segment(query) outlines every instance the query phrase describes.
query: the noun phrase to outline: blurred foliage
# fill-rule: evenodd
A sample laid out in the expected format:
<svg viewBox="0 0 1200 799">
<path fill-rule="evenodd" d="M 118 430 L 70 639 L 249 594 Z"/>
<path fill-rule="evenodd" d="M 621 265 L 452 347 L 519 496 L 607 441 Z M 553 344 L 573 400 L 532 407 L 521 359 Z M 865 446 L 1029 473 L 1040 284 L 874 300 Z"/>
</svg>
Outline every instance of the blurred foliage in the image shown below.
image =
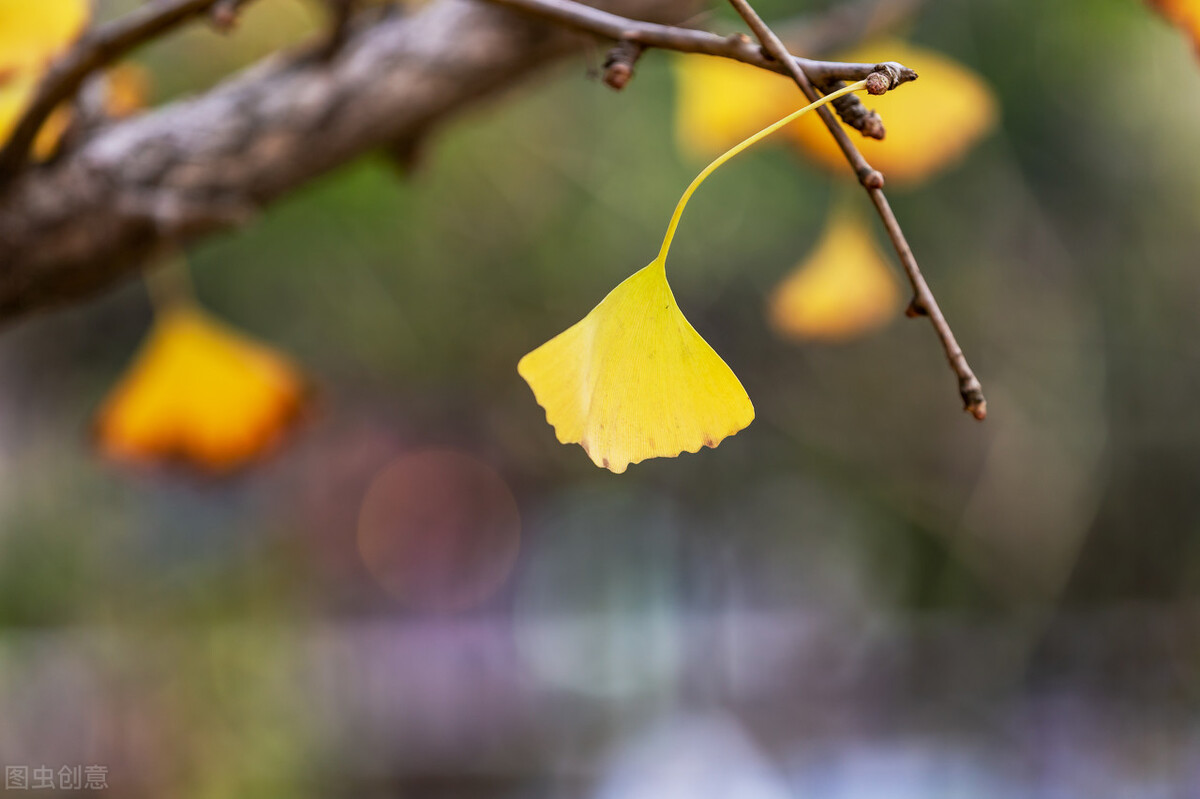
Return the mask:
<svg viewBox="0 0 1200 799">
<path fill-rule="evenodd" d="M 1188 41 L 1137 1 L 930 2 L 904 35 L 984 75 L 998 98 L 1000 126 L 952 170 L 890 197 L 933 288 L 989 392 L 990 419 L 981 426 L 959 412 L 954 384 L 927 324 L 900 321 L 850 343 L 793 343 L 775 337 L 765 317 L 764 297 L 814 244 L 850 177 L 812 168 L 784 147 L 762 147 L 717 173 L 691 203 L 673 250 L 671 282 L 683 312 L 737 373 L 756 404 L 756 422 L 714 451 L 639 464 L 620 477 L 596 469 L 578 448 L 560 446 L 516 369 L 518 357 L 575 321 L 655 251 L 674 201 L 701 164 L 676 152 L 670 59 L 649 52 L 625 92 L 609 92 L 577 61 L 436 133 L 410 175 L 378 155 L 334 173 L 267 212 L 260 222 L 189 252 L 201 300 L 237 327 L 292 354 L 320 386 L 317 415 L 275 459 L 231 479 L 129 472 L 100 461 L 88 447 L 89 420 L 150 324 L 141 286 L 4 330 L 0 352 L 0 758 L 7 764 L 105 762 L 120 796 L 622 795 L 666 777 L 651 767 L 695 751 L 790 796 L 939 796 L 930 786 L 960 786 L 967 795 L 1160 795 L 1195 782 L 1200 659 L 1193 616 L 1200 570 L 1200 424 L 1190 405 L 1200 388 L 1200 163 L 1199 72 Z M 522 546 L 507 584 L 454 615 L 404 603 L 373 579 L 357 546 L 360 507 L 373 480 L 399 457 L 450 448 L 497 473 L 518 503 Z M 160 102 L 210 85 L 235 66 L 306 34 L 320 17 L 311 4 L 261 0 L 231 38 L 198 29 L 138 52 Z M 793 3 L 762 3 L 768 19 L 793 14 Z"/>
</svg>

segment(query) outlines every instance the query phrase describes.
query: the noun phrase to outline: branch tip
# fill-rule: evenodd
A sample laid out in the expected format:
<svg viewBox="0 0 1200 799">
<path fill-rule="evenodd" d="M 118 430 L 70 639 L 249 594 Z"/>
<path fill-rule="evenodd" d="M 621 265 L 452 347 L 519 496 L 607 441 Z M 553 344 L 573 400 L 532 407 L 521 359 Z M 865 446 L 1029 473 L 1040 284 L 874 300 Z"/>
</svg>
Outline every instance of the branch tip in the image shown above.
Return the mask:
<svg viewBox="0 0 1200 799">
<path fill-rule="evenodd" d="M 852 94 L 841 97 L 834 101 L 833 105 L 839 116 L 845 124 L 859 131 L 863 136 L 876 139 L 883 139 L 886 133 L 883 123 L 879 116 L 875 111 L 868 109 L 857 95 Z M 845 85 L 842 81 L 831 83 L 820 87 L 825 93 Z"/>
<path fill-rule="evenodd" d="M 892 86 L 892 81 L 890 77 L 882 72 L 872 72 L 866 79 L 867 82 L 866 87 L 869 94 L 874 95 L 881 95 L 887 92 Z"/>
<path fill-rule="evenodd" d="M 897 62 L 892 61 L 888 62 L 881 62 L 874 65 L 873 74 L 879 74 L 888 80 L 888 86 L 884 91 L 894 89 L 903 84 L 917 79 L 918 75 L 914 70 Z"/>
<path fill-rule="evenodd" d="M 969 413 L 977 420 L 982 421 L 986 419 L 987 413 L 987 403 L 983 393 L 981 383 L 972 375 L 960 379 L 960 392 L 964 402 L 964 410 Z"/>
<path fill-rule="evenodd" d="M 609 51 L 603 66 L 602 81 L 616 91 L 622 90 L 632 78 L 634 73 L 634 68 L 644 49 L 641 45 L 627 39 L 623 39 Z"/>
</svg>

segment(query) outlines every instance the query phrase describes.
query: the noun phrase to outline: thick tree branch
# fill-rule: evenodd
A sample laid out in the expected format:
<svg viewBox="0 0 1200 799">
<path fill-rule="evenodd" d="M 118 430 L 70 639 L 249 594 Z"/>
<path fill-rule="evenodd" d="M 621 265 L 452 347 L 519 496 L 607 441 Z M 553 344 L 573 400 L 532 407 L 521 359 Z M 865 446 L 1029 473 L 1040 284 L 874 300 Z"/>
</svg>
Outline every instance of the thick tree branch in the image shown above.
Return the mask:
<svg viewBox="0 0 1200 799">
<path fill-rule="evenodd" d="M 339 29 L 346 42 L 327 64 L 319 51 L 271 59 L 203 95 L 89 133 L 89 139 L 51 165 L 28 170 L 0 188 L 0 323 L 32 310 L 84 297 L 136 272 L 148 255 L 245 222 L 261 207 L 316 176 L 374 148 L 408 151 L 447 116 L 512 84 L 551 58 L 580 46 L 579 40 L 546 19 L 603 36 L 634 31 L 651 46 L 712 53 L 779 71 L 781 66 L 743 36 L 727 38 L 658 23 L 687 18 L 693 0 L 599 0 L 596 8 L 548 0 L 503 0 L 537 17 L 519 17 L 465 0 L 442 0 L 414 15 Z M 87 75 L 153 35 L 206 12 L 219 24 L 231 24 L 245 0 L 151 0 L 146 6 L 89 34 L 60 64 L 43 89 L 45 98 L 69 97 Z M 901 66 L 804 61 L 830 80 L 855 79 L 883 68 L 890 84 L 905 79 Z M 822 36 L 845 36 L 845 23 L 825 27 Z M 886 0 L 908 6 L 917 0 Z M 651 17 L 638 22 L 622 14 Z"/>
<path fill-rule="evenodd" d="M 153 0 L 124 16 L 88 31 L 74 47 L 54 63 L 40 84 L 32 102 L 16 126 L 0 153 L 0 183 L 9 178 L 25 166 L 31 148 L 42 125 L 59 104 L 73 97 L 89 75 L 120 58 L 136 47 L 176 27 L 189 19 L 207 12 L 224 0 Z M 238 0 L 243 4 L 248 0 Z"/>
<path fill-rule="evenodd" d="M 418 139 L 449 116 L 516 83 L 550 59 L 581 46 L 578 37 L 560 27 L 469 0 L 440 0 L 409 17 L 391 16 L 362 29 L 348 31 L 339 55 L 328 62 L 308 55 L 276 56 L 200 96 L 104 128 L 54 164 L 25 172 L 0 189 L 0 320 L 88 295 L 136 272 L 152 253 L 243 222 L 263 206 L 317 176 L 372 149 Z M 674 20 L 686 17 L 693 6 L 687 0 L 601 0 L 611 11 Z"/>
<path fill-rule="evenodd" d="M 942 344 L 948 361 L 957 378 L 965 409 L 980 421 L 986 417 L 986 402 L 980 382 L 974 374 L 921 271 L 914 255 L 882 189 L 884 180 L 881 173 L 871 168 L 827 108 L 820 108 L 821 117 L 859 178 L 875 206 L 910 281 L 914 294 L 909 310 L 909 316 L 928 316 Z M 745 0 L 729 0 L 733 6 L 748 24 L 765 49 L 779 62 L 787 65 L 789 73 L 811 102 L 820 96 L 812 83 L 828 83 L 827 77 L 810 74 L 801 59 L 794 59 L 779 38 Z"/>
</svg>

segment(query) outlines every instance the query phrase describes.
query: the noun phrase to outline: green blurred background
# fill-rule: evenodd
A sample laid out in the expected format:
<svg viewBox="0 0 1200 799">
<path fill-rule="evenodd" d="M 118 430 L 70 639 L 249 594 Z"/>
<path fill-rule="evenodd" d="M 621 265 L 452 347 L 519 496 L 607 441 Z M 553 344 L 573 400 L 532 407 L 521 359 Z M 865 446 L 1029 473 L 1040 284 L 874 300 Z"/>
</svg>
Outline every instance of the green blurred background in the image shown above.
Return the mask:
<svg viewBox="0 0 1200 799">
<path fill-rule="evenodd" d="M 580 448 L 559 445 L 515 367 L 520 356 L 575 321 L 656 251 L 671 207 L 699 166 L 675 149 L 671 57 L 651 51 L 621 94 L 588 77 L 604 54 L 570 62 L 437 132 L 409 173 L 382 156 L 366 158 L 295 194 L 245 230 L 209 241 L 190 252 L 200 299 L 222 317 L 296 357 L 319 387 L 318 411 L 275 458 L 229 479 L 128 471 L 99 460 L 88 447 L 89 418 L 134 351 L 152 316 L 140 285 L 5 330 L 0 345 L 0 759 L 7 765 L 105 764 L 111 796 L 598 797 L 1183 797 L 1200 795 L 1200 422 L 1193 410 L 1200 377 L 1200 64 L 1185 39 L 1134 0 L 930 0 L 901 33 L 972 66 L 1000 97 L 1001 125 L 961 165 L 891 199 L 930 282 L 989 395 L 984 425 L 960 412 L 953 378 L 927 323 L 902 319 L 851 344 L 795 344 L 776 339 L 764 320 L 765 293 L 812 247 L 832 203 L 852 190 L 783 146 L 762 146 L 713 177 L 691 203 L 673 250 L 672 285 L 687 317 L 736 371 L 756 404 L 757 421 L 715 450 L 637 465 L 621 476 L 595 469 Z M 261 0 L 231 38 L 196 29 L 137 54 L 155 78 L 157 102 L 202 88 L 267 51 L 302 39 L 320 14 L 300 1 Z M 421 473 L 462 521 L 460 538 L 372 572 L 359 551 L 359 512 L 370 487 Z M 486 474 L 515 498 L 520 524 L 501 523 L 459 469 Z M 771 20 L 832 5 L 778 1 L 759 9 Z M 733 28 L 723 9 L 711 25 Z"/>
</svg>

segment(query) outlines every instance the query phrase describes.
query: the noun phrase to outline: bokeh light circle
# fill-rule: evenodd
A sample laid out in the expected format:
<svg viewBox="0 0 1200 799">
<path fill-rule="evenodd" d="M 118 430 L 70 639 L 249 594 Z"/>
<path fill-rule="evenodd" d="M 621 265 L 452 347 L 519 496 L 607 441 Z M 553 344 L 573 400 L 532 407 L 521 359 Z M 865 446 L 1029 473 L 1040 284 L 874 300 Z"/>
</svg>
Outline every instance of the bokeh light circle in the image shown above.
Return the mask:
<svg viewBox="0 0 1200 799">
<path fill-rule="evenodd" d="M 442 611 L 461 611 L 483 604 L 503 586 L 513 568 L 520 547 L 521 523 L 517 503 L 504 479 L 492 467 L 464 453 L 445 450 L 429 450 L 406 455 L 392 462 L 376 476 L 366 494 L 358 517 L 358 547 L 364 564 L 382 588 L 393 597 L 414 608 Z"/>
</svg>

